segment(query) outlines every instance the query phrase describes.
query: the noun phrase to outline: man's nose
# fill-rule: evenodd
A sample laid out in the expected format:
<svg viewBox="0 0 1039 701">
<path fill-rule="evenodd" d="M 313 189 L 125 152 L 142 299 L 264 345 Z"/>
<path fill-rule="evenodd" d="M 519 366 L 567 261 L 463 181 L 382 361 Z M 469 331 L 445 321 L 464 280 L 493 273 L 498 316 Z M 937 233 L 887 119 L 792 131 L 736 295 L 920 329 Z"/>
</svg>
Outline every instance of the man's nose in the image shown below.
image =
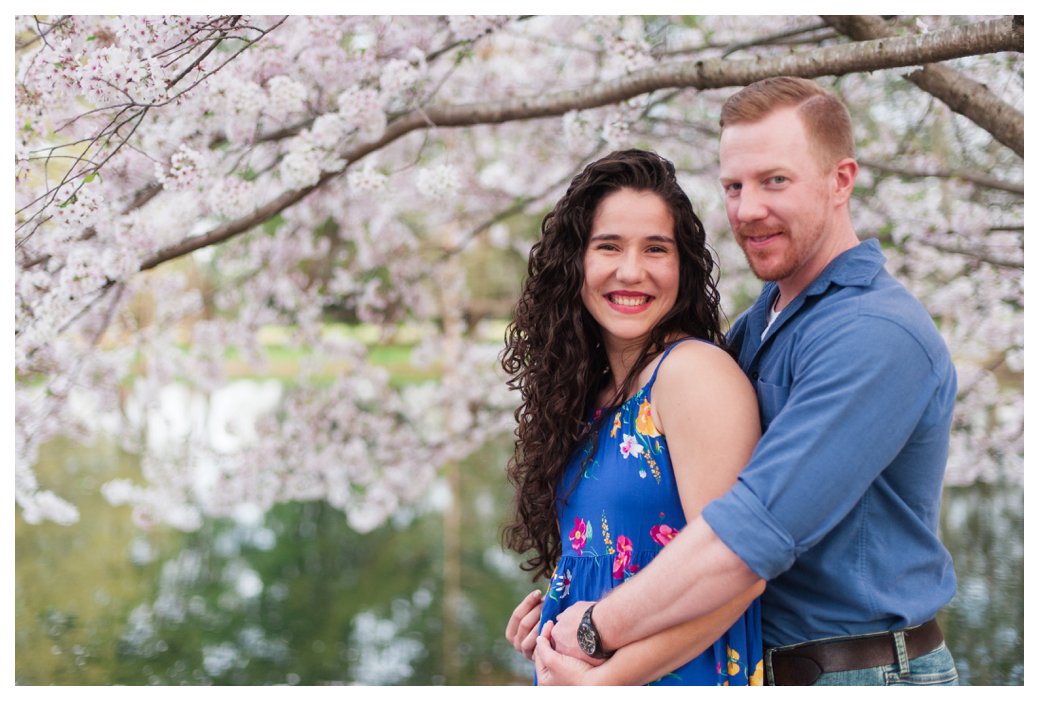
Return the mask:
<svg viewBox="0 0 1039 701">
<path fill-rule="evenodd" d="M 759 193 L 750 188 L 744 188 L 741 190 L 739 200 L 737 207 L 737 220 L 744 223 L 755 221 L 762 219 L 766 216 L 767 212 L 763 199 Z"/>
</svg>

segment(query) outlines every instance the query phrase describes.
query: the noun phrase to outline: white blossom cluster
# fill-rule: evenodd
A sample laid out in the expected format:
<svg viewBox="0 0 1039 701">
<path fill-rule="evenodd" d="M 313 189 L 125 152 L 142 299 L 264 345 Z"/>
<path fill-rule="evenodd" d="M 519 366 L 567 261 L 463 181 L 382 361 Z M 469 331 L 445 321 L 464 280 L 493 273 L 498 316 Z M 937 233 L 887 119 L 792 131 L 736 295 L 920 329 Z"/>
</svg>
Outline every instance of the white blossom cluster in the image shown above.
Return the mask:
<svg viewBox="0 0 1039 701">
<path fill-rule="evenodd" d="M 212 183 L 206 194 L 206 201 L 211 211 L 218 216 L 227 219 L 236 219 L 252 212 L 256 205 L 256 187 L 252 182 L 235 176 L 223 178 Z"/>
<path fill-rule="evenodd" d="M 308 91 L 306 86 L 285 75 L 278 75 L 271 78 L 267 85 L 267 100 L 264 107 L 264 112 L 276 122 L 287 122 L 293 118 L 297 118 L 305 113 Z"/>
<path fill-rule="evenodd" d="M 507 16 L 499 16 L 485 15 L 481 16 L 469 15 L 452 15 L 447 18 L 450 29 L 457 38 L 469 41 L 474 40 L 490 32 L 502 28 L 511 18 Z"/>
<path fill-rule="evenodd" d="M 132 45 L 128 48 L 104 47 L 86 54 L 86 62 L 81 69 L 80 83 L 86 90 L 87 96 L 100 105 L 116 104 L 130 101 L 147 104 L 157 102 L 166 96 L 167 75 L 162 63 L 157 59 L 145 54 L 146 49 L 139 45 Z"/>
<path fill-rule="evenodd" d="M 97 187 L 91 187 L 88 183 L 76 188 L 70 183 L 61 188 L 58 192 L 57 198 L 60 202 L 54 210 L 55 221 L 63 227 L 67 233 L 78 232 L 94 225 L 102 209 L 103 197 L 99 192 Z"/>
<path fill-rule="evenodd" d="M 196 190 L 207 180 L 208 175 L 205 155 L 183 144 L 171 156 L 168 170 L 156 167 L 156 176 L 165 188 L 173 191 Z"/>
<path fill-rule="evenodd" d="M 421 194 L 433 200 L 446 200 L 456 195 L 460 186 L 460 177 L 457 169 L 451 163 L 440 163 L 421 170 L 416 178 L 416 186 Z"/>
<path fill-rule="evenodd" d="M 387 117 L 383 107 L 384 100 L 376 90 L 354 86 L 341 93 L 337 99 L 338 114 L 344 124 L 349 128 L 357 129 L 358 137 L 362 142 L 373 142 L 382 137 L 387 125 Z"/>
<path fill-rule="evenodd" d="M 388 181 L 387 176 L 376 170 L 374 166 L 367 164 L 362 167 L 353 169 L 349 171 L 347 178 L 348 185 L 351 192 L 362 194 L 367 194 L 380 192 L 386 189 Z"/>
</svg>

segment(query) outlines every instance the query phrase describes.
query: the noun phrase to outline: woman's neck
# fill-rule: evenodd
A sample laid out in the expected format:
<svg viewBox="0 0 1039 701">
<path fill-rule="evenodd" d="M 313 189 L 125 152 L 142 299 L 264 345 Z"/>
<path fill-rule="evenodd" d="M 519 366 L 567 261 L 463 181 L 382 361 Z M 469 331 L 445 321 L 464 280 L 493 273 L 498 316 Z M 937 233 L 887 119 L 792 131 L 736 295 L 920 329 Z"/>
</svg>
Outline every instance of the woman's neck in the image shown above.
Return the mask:
<svg viewBox="0 0 1039 701">
<path fill-rule="evenodd" d="M 624 384 L 647 344 L 651 341 L 647 337 L 621 345 L 608 344 L 605 350 L 609 367 L 610 381 L 602 391 L 600 405 L 604 405 L 614 399 L 625 400 L 629 397 L 619 395 L 624 388 Z M 664 342 L 665 346 L 682 337 L 682 334 L 671 334 Z M 630 392 L 636 388 L 628 387 L 626 392 Z"/>
<path fill-rule="evenodd" d="M 609 366 L 609 373 L 611 380 L 606 389 L 606 393 L 613 398 L 623 387 L 624 383 L 643 350 L 646 341 L 636 341 L 621 347 L 606 348 L 606 353 Z"/>
</svg>

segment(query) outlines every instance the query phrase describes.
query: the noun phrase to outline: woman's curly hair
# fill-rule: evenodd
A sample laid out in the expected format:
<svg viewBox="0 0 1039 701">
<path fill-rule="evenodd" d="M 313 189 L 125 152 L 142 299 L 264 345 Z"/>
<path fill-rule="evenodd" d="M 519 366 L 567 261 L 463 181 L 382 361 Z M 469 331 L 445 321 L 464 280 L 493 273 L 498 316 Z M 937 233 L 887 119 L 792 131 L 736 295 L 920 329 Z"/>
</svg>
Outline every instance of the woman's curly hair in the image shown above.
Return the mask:
<svg viewBox="0 0 1039 701">
<path fill-rule="evenodd" d="M 654 328 L 628 376 L 610 404 L 614 408 L 631 393 L 641 371 L 674 339 L 693 335 L 724 347 L 712 254 L 707 246 L 704 229 L 676 178 L 673 163 L 647 150 L 618 151 L 588 165 L 572 182 L 564 196 L 542 222 L 540 240 L 531 248 L 527 279 L 506 334 L 501 363 L 509 377 L 509 387 L 520 391 L 522 402 L 516 411 L 515 448 L 506 472 L 516 488 L 515 514 L 503 532 L 504 545 L 520 553 L 535 552 L 522 567 L 535 577 L 549 577 L 562 552 L 557 509 L 557 493 L 567 464 L 582 441 L 591 436 L 593 446 L 598 427 L 587 422 L 593 403 L 609 379 L 609 367 L 600 328 L 582 303 L 583 258 L 598 205 L 606 196 L 621 189 L 656 193 L 667 205 L 672 217 L 679 259 L 679 286 L 676 304 Z"/>
</svg>

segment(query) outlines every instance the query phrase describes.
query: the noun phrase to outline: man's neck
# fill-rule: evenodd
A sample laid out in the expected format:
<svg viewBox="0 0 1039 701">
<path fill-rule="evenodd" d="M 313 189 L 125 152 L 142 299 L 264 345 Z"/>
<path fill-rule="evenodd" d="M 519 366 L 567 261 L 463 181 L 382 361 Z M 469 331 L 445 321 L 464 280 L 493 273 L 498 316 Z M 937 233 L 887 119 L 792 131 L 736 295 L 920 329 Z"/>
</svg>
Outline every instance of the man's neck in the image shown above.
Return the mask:
<svg viewBox="0 0 1039 701">
<path fill-rule="evenodd" d="M 813 282 L 832 261 L 845 252 L 858 246 L 860 242 L 849 223 L 842 233 L 834 236 L 820 248 L 816 255 L 804 263 L 801 268 L 785 278 L 777 280 L 779 294 L 775 302 L 775 310 L 779 312 Z"/>
</svg>

